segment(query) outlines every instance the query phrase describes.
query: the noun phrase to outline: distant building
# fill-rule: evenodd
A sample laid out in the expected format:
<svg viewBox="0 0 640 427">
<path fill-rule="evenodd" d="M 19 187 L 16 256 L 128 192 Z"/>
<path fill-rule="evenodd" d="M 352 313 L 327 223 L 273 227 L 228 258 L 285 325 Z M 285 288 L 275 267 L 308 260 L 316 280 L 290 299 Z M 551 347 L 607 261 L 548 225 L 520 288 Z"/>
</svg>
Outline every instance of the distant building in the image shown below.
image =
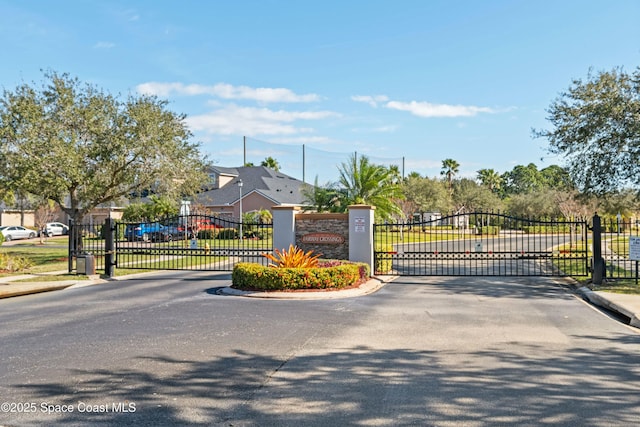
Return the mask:
<svg viewBox="0 0 640 427">
<path fill-rule="evenodd" d="M 34 227 L 35 223 L 35 218 L 34 211 L 30 209 L 25 210 L 9 208 L 2 203 L 0 205 L 0 226 L 15 226 Z"/>
<path fill-rule="evenodd" d="M 264 166 L 255 167 L 239 167 L 235 168 L 219 167 L 212 167 L 210 174 L 210 182 L 206 191 L 199 192 L 192 204 L 200 205 L 209 211 L 220 215 L 238 218 L 240 214 L 240 200 L 242 196 L 242 213 L 252 212 L 265 209 L 270 211 L 273 206 L 300 206 L 304 205 L 303 189 L 309 185 L 297 179 Z M 241 180 L 242 186 L 238 186 Z"/>
</svg>

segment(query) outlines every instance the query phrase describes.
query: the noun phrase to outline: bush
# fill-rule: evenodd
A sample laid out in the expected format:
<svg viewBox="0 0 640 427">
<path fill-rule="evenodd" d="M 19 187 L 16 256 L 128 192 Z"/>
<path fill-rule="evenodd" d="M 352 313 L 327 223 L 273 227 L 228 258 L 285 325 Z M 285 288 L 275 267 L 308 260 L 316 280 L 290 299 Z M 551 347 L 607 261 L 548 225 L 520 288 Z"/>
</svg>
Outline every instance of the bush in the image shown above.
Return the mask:
<svg viewBox="0 0 640 427">
<path fill-rule="evenodd" d="M 236 288 L 240 289 L 270 291 L 279 290 L 328 289 L 338 289 L 348 287 L 362 282 L 369 277 L 369 269 L 367 265 L 362 263 L 353 263 L 346 261 L 336 261 L 337 265 L 321 262 L 319 267 L 311 268 L 280 268 L 266 267 L 256 263 L 239 263 L 234 266 L 232 277 L 232 285 Z"/>
<path fill-rule="evenodd" d="M 3 242 L 4 244 L 5 239 L 4 235 L 0 232 L 0 244 L 1 246 Z"/>
<path fill-rule="evenodd" d="M 500 226 L 480 226 L 478 227 L 477 228 L 477 234 L 484 235 L 498 235 L 500 231 Z"/>
<path fill-rule="evenodd" d="M 234 228 L 226 228 L 219 230 L 218 235 L 217 233 L 216 239 L 224 240 L 237 239 L 238 237 L 238 231 Z"/>
<path fill-rule="evenodd" d="M 388 253 L 393 251 L 393 247 L 390 245 L 378 245 L 375 249 L 376 255 L 374 261 L 374 270 L 375 274 L 384 274 L 388 273 L 392 271 L 392 254 Z"/>
<path fill-rule="evenodd" d="M 204 230 L 199 230 L 197 236 L 198 239 L 206 239 L 211 240 L 216 238 L 218 234 L 217 230 L 215 229 L 202 229 Z"/>
<path fill-rule="evenodd" d="M 34 265 L 33 261 L 27 258 L 19 256 L 11 256 L 7 254 L 0 254 L 0 270 L 4 270 L 12 272 L 22 271 L 28 269 Z"/>
<path fill-rule="evenodd" d="M 318 259 L 321 255 L 320 254 L 314 255 L 312 250 L 305 253 L 303 250 L 292 244 L 290 244 L 288 250 L 284 250 L 275 249 L 273 254 L 266 253 L 262 255 L 274 263 L 269 264 L 270 267 L 285 268 L 313 268 L 318 266 Z"/>
</svg>

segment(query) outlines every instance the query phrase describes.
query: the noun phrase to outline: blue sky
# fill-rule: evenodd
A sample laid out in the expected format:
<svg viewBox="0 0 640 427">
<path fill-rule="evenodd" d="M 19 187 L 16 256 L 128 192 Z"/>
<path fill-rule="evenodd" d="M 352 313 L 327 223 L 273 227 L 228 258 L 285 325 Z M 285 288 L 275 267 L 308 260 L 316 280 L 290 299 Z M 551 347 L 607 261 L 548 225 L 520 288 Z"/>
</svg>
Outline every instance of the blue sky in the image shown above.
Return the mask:
<svg viewBox="0 0 640 427">
<path fill-rule="evenodd" d="M 630 72 L 640 65 L 640 0 L 417 1 L 401 0 L 241 1 L 98 1 L 0 0 L 0 35 L 3 57 L 0 73 L 0 86 L 10 90 L 23 82 L 42 82 L 44 69 L 66 72 L 115 94 L 150 93 L 168 100 L 170 109 L 185 114 L 201 150 L 220 166 L 240 166 L 244 160 L 243 136 L 247 136 L 247 160 L 259 164 L 267 155 L 278 159 L 284 172 L 302 179 L 302 144 L 305 148 L 305 181 L 335 181 L 338 165 L 352 152 L 367 155 L 376 163 L 395 164 L 427 176 L 438 176 L 445 158 L 458 160 L 461 176 L 474 177 L 477 170 L 490 167 L 501 173 L 532 162 L 542 168 L 563 161 L 546 153 L 547 141 L 531 137 L 531 129 L 547 128 L 545 108 L 576 79 L 585 79 L 590 69 L 598 71 L 621 67 Z"/>
</svg>

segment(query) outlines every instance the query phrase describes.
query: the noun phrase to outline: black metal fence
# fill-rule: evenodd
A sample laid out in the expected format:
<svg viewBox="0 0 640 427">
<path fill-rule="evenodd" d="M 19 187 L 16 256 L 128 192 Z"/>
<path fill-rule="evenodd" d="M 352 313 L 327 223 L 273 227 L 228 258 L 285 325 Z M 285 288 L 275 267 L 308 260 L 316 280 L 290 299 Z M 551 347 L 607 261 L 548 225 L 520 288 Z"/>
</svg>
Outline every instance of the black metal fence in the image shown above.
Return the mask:
<svg viewBox="0 0 640 427">
<path fill-rule="evenodd" d="M 379 274 L 390 273 L 402 275 L 448 276 L 586 276 L 590 273 L 590 260 L 588 248 L 588 226 L 586 222 L 560 219 L 524 219 L 497 213 L 474 212 L 455 214 L 407 223 L 381 224 L 374 225 L 375 250 L 374 255 L 375 270 Z"/>
<path fill-rule="evenodd" d="M 640 224 L 621 218 L 601 218 L 595 214 L 591 228 L 586 221 L 572 221 L 561 219 L 524 219 L 497 213 L 465 213 L 405 223 L 374 224 L 374 269 L 377 274 L 391 273 L 406 275 L 559 276 L 591 276 L 596 285 L 605 280 L 638 280 L 640 275 Z M 113 275 L 113 267 L 131 269 L 204 270 L 230 271 L 237 262 L 256 262 L 265 265 L 269 262 L 262 254 L 273 251 L 273 224 L 258 222 L 241 222 L 231 219 L 201 215 L 191 215 L 141 223 L 114 222 L 110 219 L 100 224 L 70 224 L 68 268 L 70 272 Z"/>
<path fill-rule="evenodd" d="M 610 218 L 600 218 L 598 227 L 594 227 L 594 233 L 599 227 L 600 252 L 603 270 L 600 274 L 596 274 L 594 278 L 594 282 L 598 282 L 603 279 L 612 280 L 632 280 L 637 282 L 639 277 L 640 247 L 640 223 L 622 218 Z M 594 236 L 594 245 L 596 242 L 596 236 Z"/>
<path fill-rule="evenodd" d="M 79 259 L 84 259 L 89 256 L 91 260 L 89 268 L 97 273 L 104 273 L 105 269 L 105 256 L 106 252 L 105 245 L 106 229 L 104 224 L 75 224 L 69 221 L 69 238 L 68 243 L 69 247 L 68 266 L 69 272 L 78 271 L 77 265 Z M 93 273 L 93 271 L 82 271 L 82 273 Z"/>
<path fill-rule="evenodd" d="M 262 254 L 273 252 L 273 233 L 272 224 L 258 221 L 250 222 L 204 215 L 190 215 L 162 219 L 150 222 L 117 222 L 107 218 L 104 224 L 88 225 L 70 225 L 69 248 L 69 271 L 85 272 L 80 270 L 88 264 L 98 273 L 113 276 L 114 268 L 123 269 L 150 270 L 202 270 L 231 271 L 237 262 L 254 262 L 266 265 L 268 261 Z"/>
</svg>

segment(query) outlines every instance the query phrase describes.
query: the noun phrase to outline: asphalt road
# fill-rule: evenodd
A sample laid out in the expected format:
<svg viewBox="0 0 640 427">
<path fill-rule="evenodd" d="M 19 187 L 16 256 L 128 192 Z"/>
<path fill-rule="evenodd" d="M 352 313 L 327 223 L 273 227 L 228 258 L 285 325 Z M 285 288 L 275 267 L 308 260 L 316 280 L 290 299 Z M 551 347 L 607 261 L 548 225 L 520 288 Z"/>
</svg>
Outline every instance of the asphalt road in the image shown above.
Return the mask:
<svg viewBox="0 0 640 427">
<path fill-rule="evenodd" d="M 216 295 L 216 288 L 230 284 L 228 274 L 177 272 L 81 288 L 0 300 L 0 425 L 16 426 L 65 425 L 241 426 L 430 425 L 434 426 L 533 425 L 624 426 L 640 424 L 640 333 L 610 318 L 575 297 L 560 281 L 532 278 L 401 278 L 372 295 L 336 300 L 274 300 Z"/>
</svg>

